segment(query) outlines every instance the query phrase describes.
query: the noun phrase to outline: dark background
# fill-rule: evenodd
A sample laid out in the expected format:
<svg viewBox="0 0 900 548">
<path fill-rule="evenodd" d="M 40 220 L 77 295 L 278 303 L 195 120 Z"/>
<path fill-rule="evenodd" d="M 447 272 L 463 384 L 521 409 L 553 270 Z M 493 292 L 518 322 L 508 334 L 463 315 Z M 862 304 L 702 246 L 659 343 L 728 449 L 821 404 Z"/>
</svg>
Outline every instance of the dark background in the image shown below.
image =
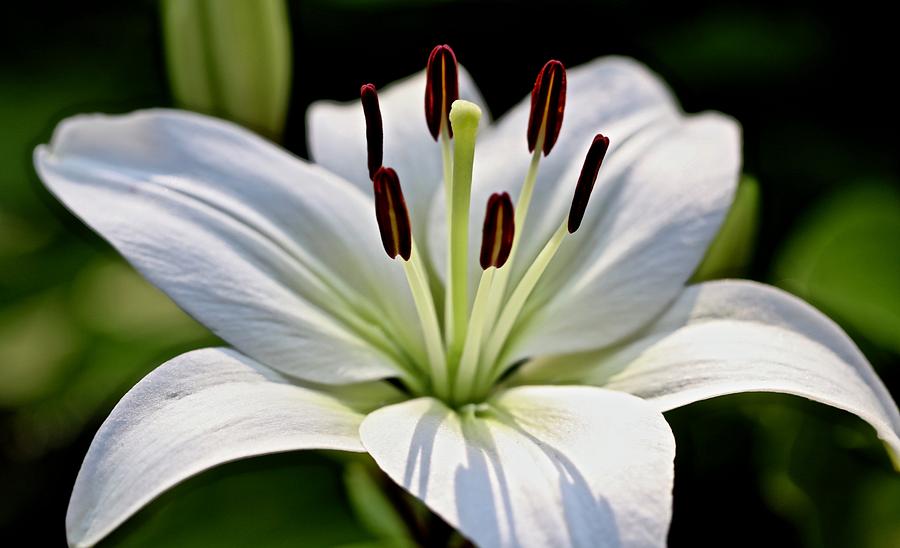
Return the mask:
<svg viewBox="0 0 900 548">
<path fill-rule="evenodd" d="M 720 110 L 737 118 L 744 127 L 744 171 L 759 180 L 761 199 L 756 252 L 744 276 L 788 287 L 832 314 L 858 342 L 896 398 L 900 397 L 900 232 L 897 228 L 898 164 L 898 86 L 896 76 L 896 19 L 876 2 L 775 4 L 706 2 L 379 2 L 323 1 L 289 2 L 294 45 L 294 84 L 284 146 L 305 157 L 304 112 L 310 101 L 322 98 L 353 99 L 363 81 L 383 85 L 423 68 L 432 45 L 447 42 L 477 81 L 495 118 L 529 92 L 536 72 L 550 56 L 573 66 L 608 53 L 630 55 L 646 63 L 669 83 L 687 111 Z M 163 57 L 158 4 L 151 2 L 94 1 L 9 4 L 0 24 L 0 544 L 62 545 L 67 498 L 93 433 L 120 396 L 153 366 L 183 351 L 215 340 L 134 275 L 99 238 L 79 224 L 41 187 L 30 164 L 31 149 L 46 141 L 59 119 L 84 111 L 122 112 L 142 107 L 171 105 Z M 850 415 L 786 396 L 742 394 L 702 403 L 667 414 L 678 442 L 672 546 L 900 546 L 900 481 L 870 428 Z M 327 545 L 366 541 L 371 536 L 353 519 L 343 496 L 339 465 L 322 455 L 282 455 L 229 465 L 196 478 L 152 505 L 109 540 L 130 545 Z M 818 223 L 835 228 L 842 204 L 860 202 L 851 219 L 882 219 L 845 237 L 845 246 L 827 250 L 817 284 L 791 284 L 788 273 L 790 243 Z M 868 202 L 851 197 L 862 187 L 883 198 Z"/>
</svg>

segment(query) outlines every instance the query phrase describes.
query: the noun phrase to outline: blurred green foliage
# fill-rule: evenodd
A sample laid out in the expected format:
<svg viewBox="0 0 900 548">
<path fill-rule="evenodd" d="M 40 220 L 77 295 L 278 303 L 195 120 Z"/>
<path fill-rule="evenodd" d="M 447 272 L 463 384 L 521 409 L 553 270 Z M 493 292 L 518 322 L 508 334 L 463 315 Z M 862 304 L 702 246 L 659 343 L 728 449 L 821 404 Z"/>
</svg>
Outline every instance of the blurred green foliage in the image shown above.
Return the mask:
<svg viewBox="0 0 900 548">
<path fill-rule="evenodd" d="M 360 461 L 347 463 L 344 470 L 344 481 L 349 499 L 356 514 L 360 520 L 371 532 L 391 546 L 399 548 L 414 548 L 415 544 L 410 537 L 408 527 L 395 504 L 388 495 L 382 483 L 387 478 L 380 474 L 374 462 L 370 462 L 360 459 Z"/>
<path fill-rule="evenodd" d="M 711 244 L 693 277 L 694 282 L 716 279 L 742 277 L 746 274 L 752 259 L 756 236 L 760 204 L 759 183 L 752 177 L 744 175 L 740 181 L 731 207 L 717 235 Z"/>
<path fill-rule="evenodd" d="M 177 106 L 233 120 L 276 140 L 280 140 L 286 119 L 291 83 L 291 36 L 285 0 L 166 0 L 161 3 L 163 33 L 170 86 Z"/>
<path fill-rule="evenodd" d="M 286 547 L 307 546 L 377 546 L 377 540 L 357 523 L 342 490 L 339 462 L 309 451 L 266 456 L 224 465 L 187 481 L 175 489 L 166 493 L 135 516 L 100 545 L 134 548 L 153 547 L 244 546 Z"/>
<path fill-rule="evenodd" d="M 900 355 L 900 193 L 897 186 L 878 181 L 859 181 L 846 186 L 830 194 L 806 213 L 780 253 L 774 266 L 774 279 L 784 288 L 808 300 L 860 335 Z"/>
</svg>

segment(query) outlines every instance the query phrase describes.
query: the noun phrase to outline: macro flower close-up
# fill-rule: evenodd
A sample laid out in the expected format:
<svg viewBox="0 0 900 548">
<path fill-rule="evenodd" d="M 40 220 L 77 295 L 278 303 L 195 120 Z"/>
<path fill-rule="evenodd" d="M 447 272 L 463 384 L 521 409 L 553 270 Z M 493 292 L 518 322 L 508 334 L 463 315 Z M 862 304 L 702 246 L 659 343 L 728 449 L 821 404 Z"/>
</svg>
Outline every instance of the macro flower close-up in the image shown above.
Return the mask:
<svg viewBox="0 0 900 548">
<path fill-rule="evenodd" d="M 142 278 L 166 296 L 135 298 L 103 280 L 88 298 L 80 281 L 67 297 L 88 306 L 81 319 L 128 332 L 127 314 L 141 316 L 146 301 L 168 298 L 180 311 L 165 312 L 167 330 L 130 329 L 120 359 L 144 336 L 179 341 L 151 371 L 99 386 L 111 404 L 87 424 L 59 488 L 69 493 L 65 512 L 44 518 L 64 524 L 69 546 L 130 545 L 145 523 L 171 519 L 213 473 L 246 461 L 265 471 L 273 455 L 312 452 L 314 472 L 269 486 L 246 476 L 251 489 L 232 496 L 221 486 L 208 512 L 233 498 L 240 513 L 265 515 L 273 492 L 289 499 L 338 469 L 346 491 L 329 486 L 311 494 L 310 515 L 296 515 L 302 535 L 291 537 L 277 513 L 262 522 L 259 545 L 548 547 L 553 546 L 644 547 L 726 543 L 710 528 L 682 525 L 703 489 L 704 460 L 715 473 L 716 455 L 745 454 L 772 470 L 773 452 L 729 446 L 731 433 L 699 434 L 708 420 L 759 406 L 734 394 L 785 394 L 817 405 L 799 408 L 798 421 L 841 421 L 844 434 L 801 441 L 803 428 L 780 419 L 742 419 L 747 436 L 770 440 L 792 431 L 785 447 L 865 455 L 865 465 L 884 479 L 881 502 L 866 502 L 868 517 L 897 527 L 864 546 L 889 546 L 900 530 L 888 509 L 900 466 L 900 413 L 890 390 L 893 371 L 883 381 L 867 357 L 884 360 L 892 324 L 836 275 L 813 277 L 826 291 L 811 293 L 747 274 L 757 233 L 759 185 L 744 172 L 747 149 L 758 155 L 758 142 L 745 143 L 742 120 L 692 100 L 683 107 L 665 79 L 640 60 L 580 44 L 582 62 L 569 64 L 549 40 L 529 76 L 494 76 L 479 87 L 468 61 L 501 63 L 516 50 L 473 53 L 462 34 L 450 44 L 399 49 L 398 66 L 420 65 L 422 70 L 404 78 L 355 60 L 344 70 L 359 70 L 359 84 L 334 100 L 318 98 L 296 114 L 306 131 L 302 138 L 287 124 L 291 42 L 285 2 L 244 3 L 161 2 L 166 61 L 177 108 L 75 109 L 58 116 L 50 138 L 33 143 L 32 168 L 56 214 L 99 235 Z M 840 545 L 808 517 L 819 503 L 794 472 L 777 472 L 760 487 L 776 513 L 801 525 L 810 546 Z M 302 537 L 317 515 L 350 504 L 358 526 L 329 526 L 328 541 Z M 846 490 L 822 460 L 801 462 L 832 487 L 838 513 L 870 500 Z M 244 545 L 256 532 L 243 539 L 169 535 L 144 544 Z M 797 251 L 780 263 L 790 281 L 825 260 Z M 760 496 L 736 468 L 724 489 L 736 500 Z M 189 529 L 209 519 L 199 507 L 176 518 Z M 732 523 L 753 530 L 755 514 L 734 507 Z M 490 97 L 526 93 L 492 116 Z M 62 415 L 72 415 L 81 397 L 74 391 L 63 401 Z M 862 281 L 889 303 L 892 288 Z M 84 360 L 102 359 L 102 338 L 94 335 L 94 349 Z M 205 338 L 177 338 L 193 329 L 209 331 Z M 16 418 L 18 440 L 32 419 Z M 70 373 L 61 385 L 92 382 Z M 757 530 L 748 540 L 785 535 Z M 838 253 L 834 236 L 821 256 Z M 877 280 L 880 260 L 865 271 Z M 224 519 L 244 519 L 232 511 L 220 511 Z M 293 86 L 317 80 L 307 72 Z M 300 137 L 307 154 L 290 145 Z"/>
<path fill-rule="evenodd" d="M 319 449 L 368 452 L 382 470 L 478 546 L 663 546 L 670 518 L 675 442 L 661 412 L 698 400 L 741 391 L 778 391 L 799 395 L 855 413 L 869 422 L 894 454 L 900 454 L 900 416 L 891 397 L 849 338 L 814 308 L 775 289 L 742 280 L 687 284 L 730 208 L 740 169 L 740 131 L 736 122 L 718 113 L 684 115 L 660 79 L 628 58 L 602 58 L 567 72 L 557 60 L 542 68 L 531 96 L 491 125 L 475 102 L 481 95 L 448 46 L 436 47 L 425 72 L 376 92 L 373 85 L 362 89 L 362 104 L 314 103 L 308 114 L 313 165 L 232 124 L 180 111 L 145 111 L 118 117 L 91 115 L 66 120 L 35 154 L 36 169 L 53 193 L 183 308 L 232 346 L 188 352 L 159 367 L 126 395 L 97 434 L 76 481 L 66 521 L 70 544 L 91 546 L 164 489 L 215 464 L 276 451 Z M 469 204 L 488 203 L 480 249 L 476 249 L 479 220 Z"/>
</svg>

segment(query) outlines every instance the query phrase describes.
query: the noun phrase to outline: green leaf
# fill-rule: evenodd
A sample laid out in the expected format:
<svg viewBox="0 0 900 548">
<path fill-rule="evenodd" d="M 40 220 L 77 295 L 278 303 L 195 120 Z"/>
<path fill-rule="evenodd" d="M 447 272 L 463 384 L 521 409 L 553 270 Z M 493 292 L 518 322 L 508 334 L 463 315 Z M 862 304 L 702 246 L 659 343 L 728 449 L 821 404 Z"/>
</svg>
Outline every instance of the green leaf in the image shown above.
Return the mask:
<svg viewBox="0 0 900 548">
<path fill-rule="evenodd" d="M 370 531 L 379 538 L 389 542 L 391 546 L 411 548 L 415 546 L 409 534 L 407 526 L 385 493 L 378 480 L 379 472 L 372 462 L 354 462 L 347 465 L 344 472 L 344 480 L 351 504 L 360 521 Z"/>
<path fill-rule="evenodd" d="M 733 277 L 739 277 L 744 274 L 752 258 L 756 237 L 760 197 L 758 182 L 752 177 L 744 175 L 739 183 L 733 204 L 719 232 L 707 251 L 706 255 L 692 278 L 694 282 Z"/>
<path fill-rule="evenodd" d="M 292 452 L 253 458 L 223 465 L 206 472 L 173 488 L 129 520 L 101 545 L 135 548 L 164 546 L 169 547 L 215 546 L 220 547 L 304 547 L 333 546 L 374 541 L 355 520 L 342 494 L 340 465 L 320 454 L 312 452 Z"/>
<path fill-rule="evenodd" d="M 857 332 L 876 345 L 900 354 L 900 231 L 900 193 L 889 185 L 875 181 L 861 184 L 848 185 L 824 199 L 802 220 L 778 255 L 774 266 L 774 280 L 776 284 L 806 299 L 850 329 Z"/>
<path fill-rule="evenodd" d="M 288 106 L 291 81 L 291 40 L 287 9 L 284 0 L 165 0 L 161 5 L 167 65 L 170 83 L 175 102 L 181 107 L 233 120 L 277 140 L 282 134 Z"/>
</svg>

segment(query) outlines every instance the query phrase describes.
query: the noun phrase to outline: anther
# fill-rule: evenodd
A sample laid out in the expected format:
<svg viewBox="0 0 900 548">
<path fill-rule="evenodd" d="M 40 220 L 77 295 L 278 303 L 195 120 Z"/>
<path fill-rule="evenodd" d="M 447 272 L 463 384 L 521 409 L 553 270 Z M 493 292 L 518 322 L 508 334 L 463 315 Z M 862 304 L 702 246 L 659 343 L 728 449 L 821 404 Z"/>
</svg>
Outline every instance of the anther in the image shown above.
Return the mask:
<svg viewBox="0 0 900 548">
<path fill-rule="evenodd" d="M 375 173 L 373 179 L 376 212 L 376 216 L 383 245 L 388 256 L 393 259 L 399 255 L 407 262 L 411 257 L 412 238 L 408 212 L 405 202 L 397 173 L 391 168 L 381 167 Z"/>
<path fill-rule="evenodd" d="M 556 142 L 562 125 L 566 95 L 566 73 L 564 65 L 556 60 L 550 60 L 542 68 L 535 82 L 531 98 L 531 107 L 527 132 L 529 152 L 533 152 L 538 145 L 539 139 L 543 128 L 544 136 L 542 148 L 544 156 L 548 155 Z"/>
<path fill-rule="evenodd" d="M 425 109 L 427 124 L 430 132 L 434 139 L 437 140 L 444 125 L 452 138 L 452 132 L 448 118 L 452 103 L 459 98 L 458 83 L 458 70 L 456 58 L 452 49 L 447 45 L 438 45 L 432 51 L 428 60 L 426 72 Z"/>
<path fill-rule="evenodd" d="M 568 232 L 573 233 L 579 228 L 581 223 L 600 168 L 609 146 L 609 139 L 598 133 L 594 138 L 586 156 L 576 187 L 568 219 Z"/>
<path fill-rule="evenodd" d="M 505 264 L 511 251 L 515 231 L 513 206 L 508 192 L 491 194 L 487 204 L 482 234 L 482 244 L 480 256 L 480 262 L 482 269 L 486 270 L 491 267 L 500 268 Z"/>
<path fill-rule="evenodd" d="M 368 167 L 370 179 L 374 179 L 376 171 L 383 165 L 383 130 L 382 121 L 376 89 L 373 84 L 369 83 L 362 86 L 360 91 L 361 101 L 366 123 L 366 132 Z"/>
</svg>

